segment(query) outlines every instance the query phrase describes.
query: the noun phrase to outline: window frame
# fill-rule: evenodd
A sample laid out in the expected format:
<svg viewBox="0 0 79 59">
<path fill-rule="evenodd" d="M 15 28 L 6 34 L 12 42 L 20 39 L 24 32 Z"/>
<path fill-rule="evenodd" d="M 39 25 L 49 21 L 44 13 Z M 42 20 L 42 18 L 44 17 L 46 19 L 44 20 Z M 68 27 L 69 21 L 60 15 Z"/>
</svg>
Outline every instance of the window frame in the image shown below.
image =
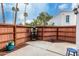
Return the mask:
<svg viewBox="0 0 79 59">
<path fill-rule="evenodd" d="M 70 15 L 66 15 L 66 23 L 69 23 L 70 21 Z"/>
</svg>

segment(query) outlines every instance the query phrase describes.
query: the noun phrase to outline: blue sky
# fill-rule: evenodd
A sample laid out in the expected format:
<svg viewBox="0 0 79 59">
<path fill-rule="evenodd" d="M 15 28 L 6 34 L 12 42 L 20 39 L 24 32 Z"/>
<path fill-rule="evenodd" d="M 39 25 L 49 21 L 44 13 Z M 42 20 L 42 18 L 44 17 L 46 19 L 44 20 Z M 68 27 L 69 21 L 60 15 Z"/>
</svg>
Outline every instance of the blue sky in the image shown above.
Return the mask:
<svg viewBox="0 0 79 59">
<path fill-rule="evenodd" d="M 28 11 L 26 11 L 28 14 L 27 21 L 26 22 L 30 23 L 32 20 L 36 18 L 39 14 L 40 13 L 44 11 L 48 13 L 49 15 L 56 16 L 57 15 L 64 10 L 67 11 L 73 10 L 72 9 L 72 4 L 70 3 L 31 3 L 28 5 L 27 6 L 26 10 Z M 13 14 L 12 7 L 16 5 L 14 4 L 10 4 L 12 3 L 8 4 L 4 4 L 4 9 L 5 13 L 6 23 L 12 23 L 13 21 L 13 16 L 14 18 Z M 20 10 L 18 13 L 17 22 L 17 24 L 22 23 L 23 23 L 24 19 L 23 12 L 24 14 L 24 9 L 25 5 L 23 4 L 19 4 L 18 6 Z M 0 15 L 0 22 L 2 22 L 2 15 L 1 13 Z M 0 14 L 1 12 L 1 10 L 0 8 Z M 0 5 L 0 7 L 1 7 L 1 6 Z"/>
</svg>

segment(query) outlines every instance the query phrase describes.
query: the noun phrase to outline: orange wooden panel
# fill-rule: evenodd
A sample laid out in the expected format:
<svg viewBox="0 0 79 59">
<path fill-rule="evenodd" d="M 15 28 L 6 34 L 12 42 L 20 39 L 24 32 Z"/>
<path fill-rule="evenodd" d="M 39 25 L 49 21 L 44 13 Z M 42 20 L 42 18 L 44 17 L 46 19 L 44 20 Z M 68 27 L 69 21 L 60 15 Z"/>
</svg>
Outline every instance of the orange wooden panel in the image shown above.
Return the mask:
<svg viewBox="0 0 79 59">
<path fill-rule="evenodd" d="M 57 28 L 43 28 L 43 31 L 57 31 Z"/>
<path fill-rule="evenodd" d="M 57 30 L 62 31 L 69 31 L 67 32 L 71 31 L 74 32 L 76 31 L 76 28 L 60 28 Z"/>
<path fill-rule="evenodd" d="M 66 37 L 66 40 L 72 42 L 76 42 L 76 38 Z"/>
<path fill-rule="evenodd" d="M 38 37 L 39 40 L 42 40 L 42 37 Z"/>
<path fill-rule="evenodd" d="M 0 49 L 2 49 L 6 47 L 7 43 L 0 43 Z"/>
<path fill-rule="evenodd" d="M 28 36 L 25 34 L 27 33 L 17 33 L 16 36 L 16 38 L 20 38 Z"/>
<path fill-rule="evenodd" d="M 43 37 L 43 40 L 50 41 L 56 40 L 56 36 L 52 36 L 54 37 Z"/>
<path fill-rule="evenodd" d="M 71 33 L 59 32 L 58 35 L 61 36 L 67 36 L 76 37 L 76 33 Z"/>
<path fill-rule="evenodd" d="M 42 36 L 42 33 L 40 32 L 38 32 L 38 36 Z"/>
<path fill-rule="evenodd" d="M 42 31 L 42 28 L 37 28 L 38 33 L 40 31 Z"/>
<path fill-rule="evenodd" d="M 7 28 L 7 32 L 13 32 L 13 28 Z"/>
<path fill-rule="evenodd" d="M 26 32 L 26 28 L 16 28 L 16 32 Z"/>
<path fill-rule="evenodd" d="M 25 42 L 27 41 L 23 38 L 24 39 L 16 39 L 16 46 L 20 45 Z"/>
<path fill-rule="evenodd" d="M 4 27 L 0 28 L 0 33 L 12 33 L 13 32 L 13 28 L 4 28 L 6 27 L 2 28 Z"/>
<path fill-rule="evenodd" d="M 64 35 L 69 36 L 76 37 L 76 33 L 67 33 Z"/>
<path fill-rule="evenodd" d="M 66 35 L 66 33 L 62 32 L 58 32 L 58 35 Z"/>
<path fill-rule="evenodd" d="M 0 42 L 9 41 L 10 40 L 14 40 L 13 37 L 12 33 L 9 37 L 8 33 L 7 35 L 0 35 Z"/>
<path fill-rule="evenodd" d="M 59 36 L 58 39 L 59 40 L 66 40 L 66 38 L 62 36 L 63 37 Z"/>
<path fill-rule="evenodd" d="M 45 32 L 44 31 L 43 36 L 52 36 L 58 34 L 55 32 Z"/>
<path fill-rule="evenodd" d="M 58 37 L 59 41 L 60 40 L 71 42 L 76 42 L 76 38 L 66 37 Z"/>
</svg>

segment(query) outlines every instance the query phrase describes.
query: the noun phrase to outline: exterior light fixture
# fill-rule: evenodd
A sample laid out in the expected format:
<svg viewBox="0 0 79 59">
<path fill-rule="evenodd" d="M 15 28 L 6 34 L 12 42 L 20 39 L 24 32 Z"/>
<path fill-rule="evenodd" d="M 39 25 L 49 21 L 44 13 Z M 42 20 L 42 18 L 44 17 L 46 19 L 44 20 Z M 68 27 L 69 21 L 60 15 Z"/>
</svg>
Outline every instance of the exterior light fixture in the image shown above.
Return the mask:
<svg viewBox="0 0 79 59">
<path fill-rule="evenodd" d="M 78 7 L 73 9 L 75 15 L 76 13 L 76 16 L 79 12 L 79 4 Z"/>
</svg>

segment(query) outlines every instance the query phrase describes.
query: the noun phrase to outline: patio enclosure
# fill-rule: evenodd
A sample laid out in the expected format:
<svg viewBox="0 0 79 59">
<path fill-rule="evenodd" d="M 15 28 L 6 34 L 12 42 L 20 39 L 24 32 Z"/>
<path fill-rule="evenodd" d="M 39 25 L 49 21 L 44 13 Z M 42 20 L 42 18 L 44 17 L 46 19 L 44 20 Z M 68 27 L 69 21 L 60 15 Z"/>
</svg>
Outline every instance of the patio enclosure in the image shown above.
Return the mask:
<svg viewBox="0 0 79 59">
<path fill-rule="evenodd" d="M 39 40 L 52 41 L 64 41 L 71 42 L 75 43 L 76 41 L 76 26 L 58 26 L 60 27 L 56 26 L 37 26 L 37 39 Z M 21 45 L 30 40 L 31 40 L 31 36 L 30 38 L 31 32 L 31 28 L 33 27 L 30 27 L 18 25 L 17 26 L 4 24 L 5 25 L 1 24 L 0 25 L 0 49 L 6 48 L 5 47 L 7 42 L 11 41 L 12 39 L 14 41 L 16 46 L 17 46 Z"/>
</svg>

